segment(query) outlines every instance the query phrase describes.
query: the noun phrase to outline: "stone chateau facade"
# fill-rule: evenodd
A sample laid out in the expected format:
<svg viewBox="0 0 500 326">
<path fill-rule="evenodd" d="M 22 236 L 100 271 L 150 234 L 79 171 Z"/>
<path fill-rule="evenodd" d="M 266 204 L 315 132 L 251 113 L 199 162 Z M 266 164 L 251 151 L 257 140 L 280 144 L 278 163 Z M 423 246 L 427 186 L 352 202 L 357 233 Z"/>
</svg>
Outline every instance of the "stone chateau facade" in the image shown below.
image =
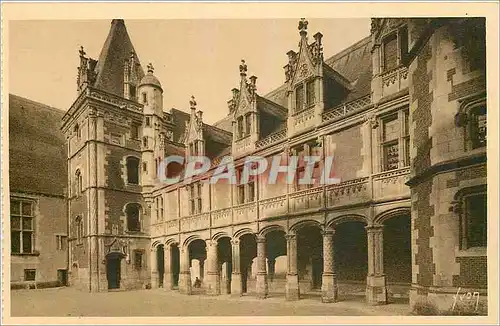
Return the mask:
<svg viewBox="0 0 500 326">
<path fill-rule="evenodd" d="M 321 33 L 308 34 L 310 25 L 305 19 L 299 20 L 298 47 L 287 52 L 288 62 L 284 67 L 284 83 L 268 94 L 258 94 L 257 77 L 250 75 L 252 63 L 243 61 L 239 67 L 240 84 L 235 86 L 228 102 L 227 116 L 213 125 L 203 123 L 203 104 L 190 99 L 190 114 L 177 109 L 163 110 L 163 90 L 151 64 L 143 67 L 130 39 L 123 20 L 115 19 L 98 60 L 88 57 L 81 48 L 76 100 L 63 117 L 62 130 L 66 138 L 68 160 L 69 284 L 92 292 L 149 287 L 176 290 L 186 294 L 198 293 L 266 296 L 281 292 L 287 300 L 297 300 L 305 293 L 317 293 L 323 302 L 334 302 L 351 294 L 364 293 L 369 304 L 384 304 L 405 296 L 412 304 L 427 299 L 443 310 L 451 307 L 457 288 L 479 293 L 482 301 L 487 298 L 486 217 L 486 127 L 485 22 L 481 19 L 374 18 L 370 35 L 336 55 L 326 58 Z M 230 154 L 239 170 L 248 155 L 268 157 L 281 155 L 284 163 L 290 155 L 319 155 L 323 159 L 314 167 L 313 175 L 318 177 L 326 157 L 334 155 L 334 170 L 341 183 L 327 185 L 269 184 L 263 176 L 255 177 L 246 185 L 210 184 L 203 182 L 213 174 L 213 169 L 187 183 L 168 185 L 159 181 L 156 171 L 161 161 L 167 155 L 206 155 L 215 163 Z M 182 174 L 183 166 L 170 164 L 166 174 Z M 305 166 L 299 163 L 296 174 L 303 177 Z"/>
</svg>

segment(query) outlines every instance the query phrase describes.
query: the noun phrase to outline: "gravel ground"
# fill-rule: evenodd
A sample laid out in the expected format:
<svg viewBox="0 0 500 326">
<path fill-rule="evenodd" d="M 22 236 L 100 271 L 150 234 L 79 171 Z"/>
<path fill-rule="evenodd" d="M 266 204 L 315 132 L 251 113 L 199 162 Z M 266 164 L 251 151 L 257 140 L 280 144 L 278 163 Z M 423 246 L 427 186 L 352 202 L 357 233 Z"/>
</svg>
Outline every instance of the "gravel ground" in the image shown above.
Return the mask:
<svg viewBox="0 0 500 326">
<path fill-rule="evenodd" d="M 139 316 L 326 316 L 331 315 L 348 316 L 407 315 L 409 311 L 409 305 L 402 303 L 394 303 L 382 306 L 370 306 L 363 302 L 363 298 L 350 298 L 340 302 L 327 304 L 321 303 L 319 295 L 304 295 L 300 301 L 290 302 L 285 301 L 283 294 L 273 294 L 265 300 L 260 300 L 252 296 L 232 297 L 228 295 L 208 296 L 202 294 L 187 296 L 174 291 L 166 291 L 162 289 L 91 293 L 84 292 L 71 288 L 55 288 L 35 290 L 11 290 L 11 317 L 34 316 L 59 317 L 93 317 L 97 316 L 110 317 Z"/>
</svg>

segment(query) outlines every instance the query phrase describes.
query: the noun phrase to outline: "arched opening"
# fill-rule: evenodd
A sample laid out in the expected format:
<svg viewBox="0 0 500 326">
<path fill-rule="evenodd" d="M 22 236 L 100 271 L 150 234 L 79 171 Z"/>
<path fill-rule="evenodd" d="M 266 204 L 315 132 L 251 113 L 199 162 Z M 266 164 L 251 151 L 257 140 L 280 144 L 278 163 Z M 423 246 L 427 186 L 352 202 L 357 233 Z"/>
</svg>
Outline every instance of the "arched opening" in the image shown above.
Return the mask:
<svg viewBox="0 0 500 326">
<path fill-rule="evenodd" d="M 383 246 L 384 268 L 389 293 L 391 298 L 400 297 L 408 298 L 409 293 L 409 287 L 411 283 L 412 277 L 411 244 L 411 218 L 409 214 L 402 214 L 390 218 L 383 223 Z"/>
<path fill-rule="evenodd" d="M 178 245 L 172 245 L 170 246 L 171 254 L 171 277 L 172 285 L 171 285 L 173 289 L 178 289 L 179 285 L 180 263 L 180 253 Z"/>
<path fill-rule="evenodd" d="M 141 207 L 140 204 L 134 203 L 128 203 L 126 207 L 127 229 L 128 231 L 137 232 L 141 231 L 140 214 Z"/>
<path fill-rule="evenodd" d="M 274 230 L 266 233 L 267 275 L 269 292 L 270 296 L 274 293 L 279 294 L 284 294 L 285 292 L 287 265 L 287 242 L 284 231 L 280 230 Z M 285 272 L 282 274 L 283 266 L 281 265 L 276 266 L 276 262 L 285 262 Z M 280 259 L 283 255 L 285 259 Z M 276 271 L 278 266 L 278 272 Z"/>
<path fill-rule="evenodd" d="M 218 267 L 220 278 L 220 294 L 231 294 L 232 263 L 232 247 L 231 242 L 229 237 L 223 237 L 218 240 L 217 248 L 218 252 L 217 256 L 218 258 Z"/>
<path fill-rule="evenodd" d="M 157 262 L 158 280 L 158 287 L 163 287 L 164 285 L 164 263 L 165 265 L 164 256 L 164 246 L 161 244 L 157 246 L 156 255 Z"/>
<path fill-rule="evenodd" d="M 368 269 L 368 256 L 367 235 L 364 222 L 356 221 L 347 221 L 339 224 L 335 226 L 334 243 L 334 253 L 335 271 L 337 276 L 339 296 L 352 295 L 361 296 L 365 296 L 366 284 L 366 280 Z"/>
<path fill-rule="evenodd" d="M 108 285 L 108 289 L 120 289 L 121 273 L 121 261 L 124 256 L 122 253 L 111 253 L 106 256 L 106 270 Z"/>
<path fill-rule="evenodd" d="M 255 258 L 257 254 L 257 245 L 255 236 L 252 234 L 245 234 L 240 237 L 240 267 L 242 283 L 242 293 L 252 292 L 255 287 L 255 279 L 252 275 L 252 265 Z"/>
<path fill-rule="evenodd" d="M 193 293 L 198 293 L 203 292 L 204 286 L 205 267 L 205 263 L 207 256 L 206 245 L 205 240 L 197 239 L 189 243 L 189 259 L 192 290 Z"/>
<path fill-rule="evenodd" d="M 307 292 L 311 290 L 320 290 L 322 282 L 323 262 L 323 241 L 320 226 L 306 226 L 301 228 L 297 232 L 297 244 L 298 252 L 297 263 L 299 278 L 301 285 L 301 292 Z"/>
<path fill-rule="evenodd" d="M 127 173 L 127 182 L 130 184 L 139 184 L 139 159 L 135 157 L 127 157 L 126 161 Z"/>
</svg>

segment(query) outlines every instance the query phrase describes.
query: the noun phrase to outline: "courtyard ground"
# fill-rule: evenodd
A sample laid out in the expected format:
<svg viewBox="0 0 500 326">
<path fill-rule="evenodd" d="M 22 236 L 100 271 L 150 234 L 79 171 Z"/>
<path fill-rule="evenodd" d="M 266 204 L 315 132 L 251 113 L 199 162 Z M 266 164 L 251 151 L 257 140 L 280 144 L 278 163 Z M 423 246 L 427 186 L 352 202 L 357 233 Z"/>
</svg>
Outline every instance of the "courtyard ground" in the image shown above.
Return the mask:
<svg viewBox="0 0 500 326">
<path fill-rule="evenodd" d="M 113 317 L 136 316 L 326 316 L 330 315 L 349 316 L 409 315 L 409 306 L 405 303 L 393 303 L 381 306 L 368 306 L 361 297 L 344 298 L 341 302 L 327 304 L 321 303 L 319 294 L 306 295 L 299 301 L 291 302 L 285 301 L 283 294 L 273 294 L 265 300 L 260 300 L 253 296 L 233 297 L 226 295 L 221 295 L 216 297 L 199 294 L 189 296 L 180 294 L 175 291 L 166 291 L 162 289 L 125 291 L 94 293 L 89 293 L 70 288 L 59 288 L 31 290 L 11 290 L 11 317 L 43 316 L 50 317 L 93 317 L 98 316 Z"/>
</svg>

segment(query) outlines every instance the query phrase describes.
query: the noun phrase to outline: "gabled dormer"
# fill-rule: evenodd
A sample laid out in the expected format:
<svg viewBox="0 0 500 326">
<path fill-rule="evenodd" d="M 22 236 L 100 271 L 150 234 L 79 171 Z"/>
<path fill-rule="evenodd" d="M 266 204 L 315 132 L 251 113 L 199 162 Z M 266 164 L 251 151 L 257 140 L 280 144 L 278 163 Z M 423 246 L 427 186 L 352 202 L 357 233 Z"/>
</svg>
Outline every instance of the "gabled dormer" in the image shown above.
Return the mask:
<svg viewBox="0 0 500 326">
<path fill-rule="evenodd" d="M 186 123 L 184 143 L 186 148 L 186 157 L 193 156 L 205 156 L 205 144 L 203 132 L 203 112 L 196 109 L 197 104 L 193 95 L 190 101 L 190 118 Z"/>
<path fill-rule="evenodd" d="M 255 143 L 259 137 L 259 117 L 257 107 L 256 81 L 258 77 L 254 76 L 249 77 L 249 82 L 247 79 L 247 65 L 243 59 L 239 67 L 241 80 L 239 89 L 233 89 L 233 98 L 228 102 L 231 116 L 232 114 L 233 146 L 233 151 L 236 155 L 245 153 L 255 149 Z"/>
<path fill-rule="evenodd" d="M 321 116 L 325 108 L 331 106 L 335 100 L 330 96 L 324 95 L 333 92 L 335 97 L 340 101 L 351 88 L 349 81 L 331 68 L 324 61 L 323 55 L 322 34 L 319 32 L 313 35 L 314 41 L 309 43 L 307 35 L 308 21 L 302 18 L 299 23 L 298 30 L 299 28 L 300 39 L 298 52 L 291 50 L 287 53 L 288 57 L 288 63 L 284 68 L 287 88 L 288 108 L 288 133 L 293 134 L 313 127 L 321 123 Z"/>
</svg>

